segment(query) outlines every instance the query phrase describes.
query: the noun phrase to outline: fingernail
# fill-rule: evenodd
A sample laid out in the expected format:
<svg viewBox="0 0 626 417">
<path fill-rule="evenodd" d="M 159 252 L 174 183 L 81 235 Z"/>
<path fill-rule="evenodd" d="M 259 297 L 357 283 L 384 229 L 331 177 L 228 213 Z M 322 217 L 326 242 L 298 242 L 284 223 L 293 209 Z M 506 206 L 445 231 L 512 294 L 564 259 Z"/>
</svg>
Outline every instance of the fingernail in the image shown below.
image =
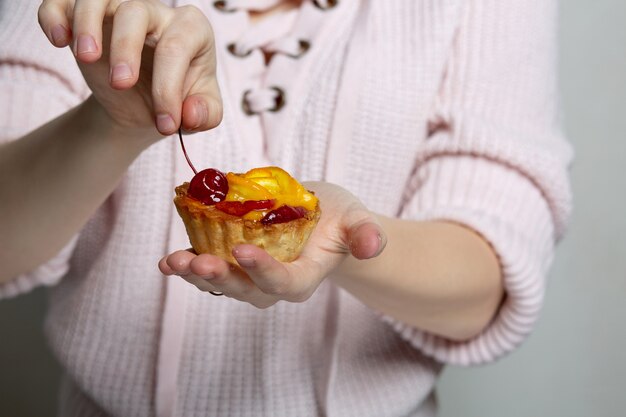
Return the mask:
<svg viewBox="0 0 626 417">
<path fill-rule="evenodd" d="M 56 46 L 64 46 L 67 41 L 67 29 L 60 25 L 55 25 L 51 30 L 51 35 L 53 42 Z"/>
<path fill-rule="evenodd" d="M 77 42 L 76 53 L 79 54 L 89 53 L 93 53 L 97 52 L 97 48 L 96 43 L 94 39 L 91 35 L 79 35 Z"/>
<path fill-rule="evenodd" d="M 197 122 L 193 127 L 193 129 L 195 129 L 206 123 L 208 119 L 208 110 L 206 104 L 203 102 L 198 102 L 196 105 Z"/>
<path fill-rule="evenodd" d="M 242 267 L 249 268 L 256 266 L 256 260 L 253 258 L 237 258 L 237 261 Z"/>
<path fill-rule="evenodd" d="M 158 130 L 162 133 L 170 133 L 175 132 L 176 128 L 173 118 L 168 114 L 158 114 L 156 117 L 156 122 Z"/>
<path fill-rule="evenodd" d="M 111 70 L 111 81 L 120 81 L 124 80 L 131 79 L 133 75 L 131 69 L 128 64 L 122 63 L 114 66 Z"/>
<path fill-rule="evenodd" d="M 202 279 L 207 280 L 211 280 L 215 278 L 217 276 L 213 273 L 212 273 L 205 275 L 201 276 Z"/>
<path fill-rule="evenodd" d="M 377 251 L 374 256 L 375 257 L 380 255 L 383 251 L 386 245 L 386 244 L 383 237 L 379 232 L 378 234 L 379 246 Z"/>
</svg>

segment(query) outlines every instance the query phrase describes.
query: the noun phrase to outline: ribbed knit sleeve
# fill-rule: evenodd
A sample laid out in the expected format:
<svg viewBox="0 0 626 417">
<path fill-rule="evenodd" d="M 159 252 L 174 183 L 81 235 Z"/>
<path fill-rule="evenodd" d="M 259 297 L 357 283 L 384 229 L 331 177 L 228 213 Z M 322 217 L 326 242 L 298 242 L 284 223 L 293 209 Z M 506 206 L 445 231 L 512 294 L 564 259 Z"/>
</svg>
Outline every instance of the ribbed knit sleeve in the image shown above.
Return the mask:
<svg viewBox="0 0 626 417">
<path fill-rule="evenodd" d="M 37 9 L 39 1 L 0 1 L 0 144 L 20 137 L 80 103 L 89 93 L 70 51 L 66 49 L 60 50 L 52 47 L 37 24 Z M 75 237 L 56 257 L 34 270 L 0 286 L 0 299 L 26 292 L 38 285 L 53 285 L 67 272 L 69 258 L 75 245 Z"/>
<path fill-rule="evenodd" d="M 475 230 L 491 244 L 499 259 L 504 279 L 506 297 L 494 320 L 480 335 L 466 342 L 454 342 L 419 330 L 390 318 L 384 318 L 405 338 L 428 355 L 440 361 L 460 365 L 478 364 L 494 360 L 517 347 L 531 331 L 540 311 L 544 294 L 546 273 L 553 256 L 554 245 L 564 231 L 570 208 L 570 195 L 567 169 L 572 152 L 559 131 L 555 67 L 557 57 L 555 45 L 556 1 L 527 0 L 510 3 L 493 0 L 475 0 L 466 4 L 440 93 L 431 120 L 431 133 L 419 155 L 412 189 L 401 214 L 403 218 L 419 220 L 446 220 L 461 223 Z"/>
</svg>

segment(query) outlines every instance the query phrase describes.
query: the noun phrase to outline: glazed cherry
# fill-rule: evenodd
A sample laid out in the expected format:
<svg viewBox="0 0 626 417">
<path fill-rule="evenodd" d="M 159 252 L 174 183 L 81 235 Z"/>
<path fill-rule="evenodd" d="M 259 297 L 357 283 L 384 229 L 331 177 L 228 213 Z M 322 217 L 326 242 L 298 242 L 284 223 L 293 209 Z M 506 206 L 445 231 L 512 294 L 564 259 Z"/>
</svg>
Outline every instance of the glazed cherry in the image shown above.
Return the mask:
<svg viewBox="0 0 626 417">
<path fill-rule="evenodd" d="M 265 225 L 275 224 L 288 222 L 294 220 L 304 217 L 306 213 L 306 209 L 302 207 L 294 207 L 287 205 L 282 206 L 269 212 L 261 219 L 261 223 Z"/>
<path fill-rule="evenodd" d="M 264 210 L 272 208 L 274 206 L 275 200 L 248 200 L 243 202 L 237 201 L 223 201 L 216 204 L 216 208 L 221 211 L 232 215 L 240 217 L 254 210 Z"/>
<path fill-rule="evenodd" d="M 225 199 L 229 189 L 228 182 L 224 174 L 220 171 L 215 169 L 210 168 L 198 172 L 193 178 L 190 183 L 188 191 L 188 195 L 192 198 L 201 202 L 206 205 L 212 205 L 221 202 Z"/>
</svg>

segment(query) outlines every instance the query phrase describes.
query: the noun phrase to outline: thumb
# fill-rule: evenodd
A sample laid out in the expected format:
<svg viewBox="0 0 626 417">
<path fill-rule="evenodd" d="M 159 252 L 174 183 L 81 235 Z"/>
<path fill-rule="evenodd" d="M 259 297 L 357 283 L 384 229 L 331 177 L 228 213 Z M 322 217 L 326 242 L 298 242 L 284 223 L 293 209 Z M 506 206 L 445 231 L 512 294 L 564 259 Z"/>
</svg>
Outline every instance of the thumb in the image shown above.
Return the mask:
<svg viewBox="0 0 626 417">
<path fill-rule="evenodd" d="M 348 232 L 348 246 L 351 253 L 356 259 L 368 259 L 373 258 L 381 254 L 385 247 L 387 242 L 386 234 L 376 219 L 372 218 L 364 221 L 361 221 L 349 227 Z"/>
<path fill-rule="evenodd" d="M 182 116 L 182 128 L 189 132 L 209 130 L 218 126 L 222 119 L 223 115 L 223 108 L 219 89 L 216 82 L 207 92 L 190 95 L 183 101 Z"/>
</svg>

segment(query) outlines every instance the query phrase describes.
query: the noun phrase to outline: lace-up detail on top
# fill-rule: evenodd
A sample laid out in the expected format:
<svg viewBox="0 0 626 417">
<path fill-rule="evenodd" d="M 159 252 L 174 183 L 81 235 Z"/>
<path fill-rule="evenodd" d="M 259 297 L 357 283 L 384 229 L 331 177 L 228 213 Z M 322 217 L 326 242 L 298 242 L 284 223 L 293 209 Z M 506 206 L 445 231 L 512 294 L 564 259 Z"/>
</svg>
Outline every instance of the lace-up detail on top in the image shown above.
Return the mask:
<svg viewBox="0 0 626 417">
<path fill-rule="evenodd" d="M 283 0 L 218 0 L 214 2 L 215 7 L 223 11 L 249 10 L 250 11 L 262 11 L 267 10 L 281 3 Z M 338 0 L 312 0 L 313 4 L 320 9 L 328 9 L 334 7 L 338 4 Z"/>
<path fill-rule="evenodd" d="M 288 34 L 295 22 L 298 15 L 298 10 L 291 10 L 287 12 L 270 16 L 255 24 L 248 27 L 237 41 L 229 44 L 228 47 L 229 52 L 238 57 L 246 57 L 255 49 L 261 49 L 265 54 L 282 53 L 289 56 L 297 54 L 299 50 L 298 44 L 300 40 L 292 38 Z"/>
<path fill-rule="evenodd" d="M 290 34 L 300 14 L 299 8 L 281 13 L 273 14 L 254 24 L 249 24 L 237 40 L 227 44 L 226 48 L 231 55 L 243 59 L 248 57 L 256 50 L 262 51 L 266 58 L 266 65 L 277 54 L 293 59 L 298 59 L 308 52 L 312 44 L 310 39 L 303 39 Z M 242 99 L 242 111 L 249 116 L 265 112 L 277 112 L 286 104 L 286 93 L 284 87 L 273 85 L 261 88 L 247 89 L 244 93 Z M 218 0 L 213 3 L 214 7 L 222 13 L 249 12 L 260 12 L 267 11 L 281 4 L 283 0 Z M 320 10 L 328 10 L 338 4 L 338 0 L 308 0 Z"/>
</svg>

